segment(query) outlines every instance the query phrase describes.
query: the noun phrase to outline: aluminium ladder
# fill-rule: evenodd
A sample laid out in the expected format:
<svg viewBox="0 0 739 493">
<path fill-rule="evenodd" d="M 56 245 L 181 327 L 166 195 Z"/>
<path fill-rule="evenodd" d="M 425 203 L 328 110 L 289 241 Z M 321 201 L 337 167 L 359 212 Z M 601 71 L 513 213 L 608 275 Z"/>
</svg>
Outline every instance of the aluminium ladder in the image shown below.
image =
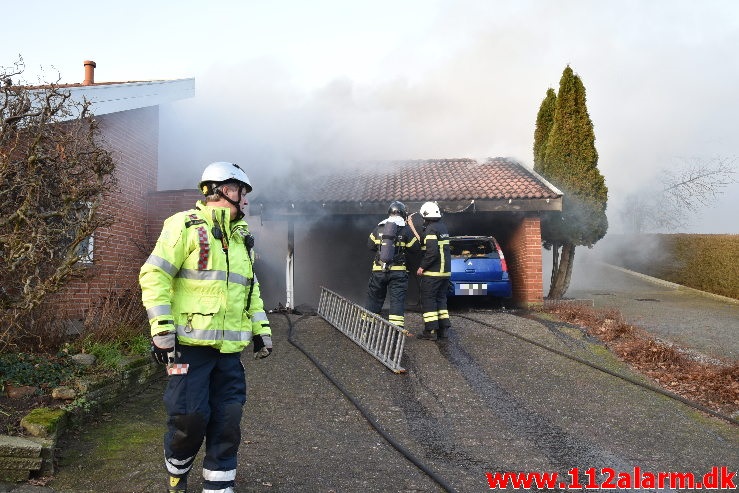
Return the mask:
<svg viewBox="0 0 739 493">
<path fill-rule="evenodd" d="M 406 371 L 400 365 L 406 338 L 409 332 L 356 304 L 344 297 L 332 291 L 322 287 L 317 313 L 324 319 L 395 373 L 402 373 Z"/>
</svg>

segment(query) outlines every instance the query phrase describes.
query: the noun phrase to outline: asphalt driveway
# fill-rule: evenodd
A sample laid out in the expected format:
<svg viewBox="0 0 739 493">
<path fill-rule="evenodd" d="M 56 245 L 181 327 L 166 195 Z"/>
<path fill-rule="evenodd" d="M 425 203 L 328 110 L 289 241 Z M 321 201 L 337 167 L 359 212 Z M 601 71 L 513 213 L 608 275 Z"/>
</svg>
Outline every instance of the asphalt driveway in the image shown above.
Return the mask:
<svg viewBox="0 0 739 493">
<path fill-rule="evenodd" d="M 595 308 L 617 308 L 628 322 L 646 329 L 655 335 L 684 347 L 712 356 L 736 361 L 739 357 L 739 301 L 704 293 L 593 260 L 589 260 L 587 256 L 580 256 L 567 297 L 593 299 Z"/>
<path fill-rule="evenodd" d="M 489 490 L 488 472 L 556 472 L 563 478 L 576 467 L 583 482 L 586 469 L 631 473 L 636 467 L 648 472 L 674 471 L 701 475 L 723 466 L 729 471 L 739 470 L 739 426 L 700 412 L 690 406 L 505 334 L 514 333 L 634 379 L 641 379 L 577 327 L 539 319 L 522 310 L 471 310 L 452 314 L 453 332 L 448 343 L 408 339 L 403 361 L 406 372 L 396 376 L 317 315 L 270 314 L 276 349 L 271 357 L 257 362 L 244 355 L 250 389 L 242 426 L 243 432 L 237 492 L 473 492 Z M 30 493 L 143 492 L 161 491 L 164 477 L 161 440 L 165 418 L 161 399 L 164 381 L 159 380 L 86 427 L 64 438 L 57 475 L 44 485 L 0 485 L 0 492 Z M 705 354 L 736 360 L 738 352 L 739 305 L 597 263 L 579 269 L 568 296 L 593 299 L 596 307 L 616 307 L 629 320 L 664 338 Z M 420 315 L 414 311 L 407 315 L 409 329 L 422 326 Z M 200 491 L 198 462 L 191 478 L 191 491 Z M 614 491 L 658 491 L 647 487 Z"/>
<path fill-rule="evenodd" d="M 716 467 L 739 468 L 739 427 L 703 414 L 686 405 L 522 341 L 469 319 L 476 319 L 621 372 L 630 373 L 599 344 L 572 327 L 541 323 L 522 312 L 484 311 L 453 317 L 454 330 L 448 344 L 409 339 L 403 361 L 405 374 L 393 374 L 318 316 L 271 314 L 276 350 L 269 359 L 257 361 L 245 357 L 250 389 L 243 422 L 244 433 L 238 475 L 238 492 L 473 492 L 489 490 L 486 472 L 557 472 L 563 476 L 577 467 L 581 476 L 588 467 L 618 472 L 643 471 L 682 471 L 702 475 Z M 24 486 L 26 492 L 159 492 L 164 476 L 160 446 L 164 420 L 160 383 L 145 390 L 66 442 L 58 474 L 45 486 Z M 420 315 L 408 314 L 409 327 L 421 327 Z M 197 467 L 191 479 L 192 491 L 200 491 Z M 292 337 L 312 359 L 287 340 L 292 330 Z M 392 443 L 380 436 L 373 423 L 392 439 Z M 349 395 L 344 394 L 325 375 L 330 375 Z"/>
</svg>

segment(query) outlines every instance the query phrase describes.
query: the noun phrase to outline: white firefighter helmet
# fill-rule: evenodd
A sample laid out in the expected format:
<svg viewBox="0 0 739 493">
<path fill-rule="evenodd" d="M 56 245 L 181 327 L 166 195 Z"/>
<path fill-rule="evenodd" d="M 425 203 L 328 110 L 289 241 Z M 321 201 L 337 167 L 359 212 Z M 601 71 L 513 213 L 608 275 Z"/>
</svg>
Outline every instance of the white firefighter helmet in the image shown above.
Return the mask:
<svg viewBox="0 0 739 493">
<path fill-rule="evenodd" d="M 437 219 L 441 218 L 441 212 L 437 203 L 435 202 L 425 202 L 420 209 L 420 215 L 425 219 Z"/>
<path fill-rule="evenodd" d="M 199 186 L 201 192 L 205 195 L 209 195 L 213 193 L 212 184 L 218 184 L 230 181 L 236 181 L 244 185 L 247 193 L 252 191 L 252 187 L 249 179 L 243 169 L 236 164 L 229 162 L 213 162 L 204 169 Z"/>
</svg>

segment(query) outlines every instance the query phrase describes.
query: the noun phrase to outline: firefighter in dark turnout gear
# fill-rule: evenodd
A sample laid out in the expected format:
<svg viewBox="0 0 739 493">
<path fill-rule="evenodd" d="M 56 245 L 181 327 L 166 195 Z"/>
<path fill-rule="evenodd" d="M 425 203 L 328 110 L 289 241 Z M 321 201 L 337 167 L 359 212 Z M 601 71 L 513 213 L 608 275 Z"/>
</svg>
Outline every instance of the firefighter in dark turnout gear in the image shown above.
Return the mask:
<svg viewBox="0 0 739 493">
<path fill-rule="evenodd" d="M 374 313 L 380 314 L 387 295 L 390 299 L 389 315 L 388 320 L 399 327 L 404 327 L 404 316 L 405 302 L 408 284 L 408 275 L 406 253 L 407 249 L 418 248 L 418 241 L 411 231 L 406 222 L 407 216 L 407 207 L 401 202 L 395 201 L 390 204 L 387 218 L 380 222 L 370 234 L 367 242 L 369 249 L 376 252 L 372 265 L 372 273 L 369 281 L 367 298 L 366 309 Z"/>
<path fill-rule="evenodd" d="M 420 278 L 420 299 L 422 307 L 424 323 L 423 332 L 417 338 L 430 340 L 447 339 L 449 329 L 451 325 L 447 305 L 447 295 L 451 272 L 451 262 L 449 242 L 449 234 L 446 226 L 441 220 L 441 212 L 436 202 L 426 202 L 421 206 L 420 213 L 424 220 L 423 230 L 421 237 L 422 258 L 417 273 Z"/>
<path fill-rule="evenodd" d="M 253 347 L 255 358 L 264 358 L 272 352 L 271 330 L 260 295 L 260 288 L 253 269 L 253 240 L 243 216 L 248 202 L 245 195 L 253 189 L 245 172 L 233 163 L 217 162 L 205 167 L 200 184 L 205 200 L 199 201 L 193 209 L 177 213 L 165 220 L 161 233 L 152 253 L 141 268 L 139 277 L 143 302 L 151 324 L 152 356 L 157 362 L 167 366 L 168 380 L 163 402 L 167 413 L 167 430 L 164 436 L 164 461 L 168 475 L 166 491 L 170 493 L 186 493 L 188 476 L 200 448 L 205 440 L 205 453 L 202 465 L 203 493 L 232 493 L 237 470 L 237 454 L 241 440 L 240 423 L 248 389 L 240 353 L 249 345 Z"/>
</svg>

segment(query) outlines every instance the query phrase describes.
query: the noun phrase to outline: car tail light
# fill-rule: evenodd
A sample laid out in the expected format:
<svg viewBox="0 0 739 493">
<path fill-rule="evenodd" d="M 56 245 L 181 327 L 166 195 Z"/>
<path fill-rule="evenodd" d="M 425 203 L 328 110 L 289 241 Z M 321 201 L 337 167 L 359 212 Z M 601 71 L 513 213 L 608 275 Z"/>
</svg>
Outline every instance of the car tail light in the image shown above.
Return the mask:
<svg viewBox="0 0 739 493">
<path fill-rule="evenodd" d="M 493 239 L 494 244 L 498 253 L 501 263 L 501 267 L 503 272 L 508 272 L 506 260 L 505 261 L 504 255 L 497 241 L 498 240 Z"/>
</svg>

